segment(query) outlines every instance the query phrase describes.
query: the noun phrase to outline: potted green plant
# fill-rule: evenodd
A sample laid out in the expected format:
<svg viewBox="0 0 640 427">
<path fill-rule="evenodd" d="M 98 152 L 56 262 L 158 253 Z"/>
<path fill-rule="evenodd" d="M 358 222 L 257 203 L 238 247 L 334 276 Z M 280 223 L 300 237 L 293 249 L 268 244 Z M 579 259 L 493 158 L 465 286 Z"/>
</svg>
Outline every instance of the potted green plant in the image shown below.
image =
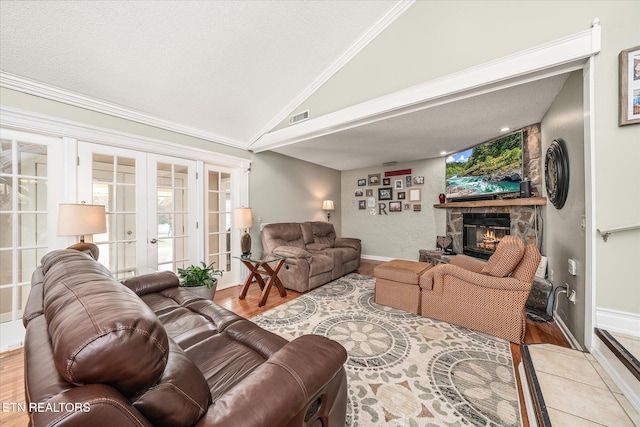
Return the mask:
<svg viewBox="0 0 640 427">
<path fill-rule="evenodd" d="M 201 261 L 201 266 L 193 265 L 190 266 L 185 269 L 178 268 L 178 274 L 181 279 L 180 285 L 201 296 L 208 299 L 213 299 L 217 286 L 218 279 L 213 276 L 222 276 L 223 272 L 224 271 L 214 268 L 214 262 L 208 265 Z"/>
</svg>

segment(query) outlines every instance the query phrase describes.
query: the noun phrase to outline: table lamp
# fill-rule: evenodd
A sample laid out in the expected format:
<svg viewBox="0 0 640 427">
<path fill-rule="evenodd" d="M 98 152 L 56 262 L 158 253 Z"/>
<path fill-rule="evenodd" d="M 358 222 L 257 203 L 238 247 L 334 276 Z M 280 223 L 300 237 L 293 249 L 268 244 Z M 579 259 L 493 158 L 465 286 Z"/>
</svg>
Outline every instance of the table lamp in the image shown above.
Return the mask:
<svg viewBox="0 0 640 427">
<path fill-rule="evenodd" d="M 251 238 L 248 230 L 252 225 L 252 208 L 241 207 L 234 210 L 234 228 L 239 229 L 244 229 L 244 233 L 241 238 L 241 248 L 243 256 L 247 256 L 251 254 Z"/>
<path fill-rule="evenodd" d="M 105 206 L 101 205 L 93 205 L 82 203 L 80 204 L 60 204 L 59 209 L 57 233 L 58 236 L 80 236 L 80 242 L 84 243 L 84 236 L 107 232 Z"/>
<path fill-rule="evenodd" d="M 333 212 L 334 208 L 334 204 L 333 200 L 324 200 L 323 203 L 322 209 L 326 211 L 327 211 L 327 221 L 330 221 L 330 215 L 332 210 Z"/>
</svg>

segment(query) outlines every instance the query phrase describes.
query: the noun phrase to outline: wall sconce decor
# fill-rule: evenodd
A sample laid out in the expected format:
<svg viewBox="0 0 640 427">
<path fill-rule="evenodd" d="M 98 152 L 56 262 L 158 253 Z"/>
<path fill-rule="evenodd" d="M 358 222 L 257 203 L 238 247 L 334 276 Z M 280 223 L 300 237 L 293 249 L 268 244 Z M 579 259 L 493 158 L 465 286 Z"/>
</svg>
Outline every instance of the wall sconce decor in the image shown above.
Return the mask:
<svg viewBox="0 0 640 427">
<path fill-rule="evenodd" d="M 323 202 L 322 209 L 326 211 L 327 211 L 327 221 L 330 221 L 330 215 L 332 210 L 333 212 L 334 208 L 334 204 L 333 200 L 324 200 Z"/>
<path fill-rule="evenodd" d="M 251 254 L 251 238 L 248 232 L 248 229 L 251 228 L 253 220 L 252 217 L 252 208 L 242 207 L 234 209 L 234 228 L 239 229 L 244 229 L 244 233 L 241 238 L 241 244 L 242 256 L 247 256 Z"/>
</svg>

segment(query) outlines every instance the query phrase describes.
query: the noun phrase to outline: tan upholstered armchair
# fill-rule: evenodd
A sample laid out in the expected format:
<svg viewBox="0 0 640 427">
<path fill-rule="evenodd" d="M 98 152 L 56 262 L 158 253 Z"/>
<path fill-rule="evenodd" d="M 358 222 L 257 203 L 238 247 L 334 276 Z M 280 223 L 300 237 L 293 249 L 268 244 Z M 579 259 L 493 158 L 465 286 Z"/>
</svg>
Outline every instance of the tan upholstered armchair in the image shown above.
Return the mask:
<svg viewBox="0 0 640 427">
<path fill-rule="evenodd" d="M 524 309 L 541 256 L 535 244 L 524 246 L 520 239 L 514 236 L 506 236 L 498 246 L 497 250 L 487 262 L 463 255 L 454 256 L 450 264 L 442 264 L 430 269 L 420 278 L 421 296 L 421 312 L 422 316 L 438 319 L 483 332 L 520 344 L 525 336 L 526 319 Z"/>
</svg>

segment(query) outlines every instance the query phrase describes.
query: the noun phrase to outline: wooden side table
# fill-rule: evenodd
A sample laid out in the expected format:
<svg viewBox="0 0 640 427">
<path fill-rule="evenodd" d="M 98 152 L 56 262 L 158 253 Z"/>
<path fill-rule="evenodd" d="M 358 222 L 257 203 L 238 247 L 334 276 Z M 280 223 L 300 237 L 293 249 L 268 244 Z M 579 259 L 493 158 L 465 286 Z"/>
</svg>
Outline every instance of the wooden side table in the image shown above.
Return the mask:
<svg viewBox="0 0 640 427">
<path fill-rule="evenodd" d="M 259 303 L 259 307 L 264 306 L 268 297 L 271 288 L 275 284 L 281 297 L 286 297 L 286 290 L 277 275 L 285 261 L 288 257 L 271 254 L 261 254 L 255 255 L 251 254 L 247 256 L 234 256 L 234 258 L 240 259 L 245 266 L 249 269 L 249 274 L 243 286 L 239 299 L 244 299 L 254 278 L 260 287 L 262 291 L 261 297 Z M 263 275 L 267 278 L 266 283 Z"/>
</svg>

